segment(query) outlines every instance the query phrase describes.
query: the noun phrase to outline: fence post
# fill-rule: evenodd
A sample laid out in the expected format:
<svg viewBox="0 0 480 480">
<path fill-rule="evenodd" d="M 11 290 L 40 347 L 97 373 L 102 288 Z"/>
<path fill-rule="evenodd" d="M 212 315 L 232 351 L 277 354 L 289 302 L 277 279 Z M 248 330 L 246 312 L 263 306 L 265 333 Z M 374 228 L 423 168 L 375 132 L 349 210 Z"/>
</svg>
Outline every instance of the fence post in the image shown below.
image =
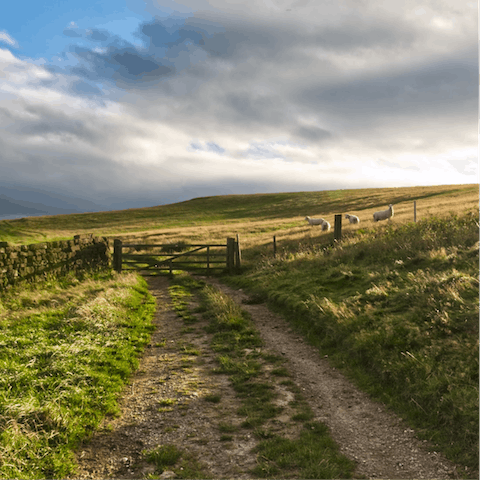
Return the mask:
<svg viewBox="0 0 480 480">
<path fill-rule="evenodd" d="M 211 246 L 207 245 L 207 276 L 210 276 L 210 247 Z"/>
<path fill-rule="evenodd" d="M 236 238 L 236 246 L 235 250 L 236 254 L 236 269 L 239 270 L 241 269 L 241 250 L 240 245 L 239 236 L 237 233 Z"/>
<path fill-rule="evenodd" d="M 416 224 L 416 201 L 414 201 L 414 221 Z"/>
<path fill-rule="evenodd" d="M 338 241 L 341 239 L 342 221 L 342 216 L 341 214 L 337 214 L 336 216 L 335 214 L 334 227 L 334 238 L 337 242 Z"/>
<path fill-rule="evenodd" d="M 234 268 L 235 250 L 235 239 L 233 238 L 227 238 L 227 250 L 226 263 L 227 269 L 229 273 L 232 273 Z"/>
<path fill-rule="evenodd" d="M 274 258 L 276 258 L 277 248 L 276 241 L 276 237 L 274 234 L 273 239 L 273 252 Z"/>
<path fill-rule="evenodd" d="M 114 239 L 114 249 L 113 264 L 114 270 L 118 272 L 119 273 L 121 273 L 122 269 L 122 241 L 118 239 Z"/>
</svg>

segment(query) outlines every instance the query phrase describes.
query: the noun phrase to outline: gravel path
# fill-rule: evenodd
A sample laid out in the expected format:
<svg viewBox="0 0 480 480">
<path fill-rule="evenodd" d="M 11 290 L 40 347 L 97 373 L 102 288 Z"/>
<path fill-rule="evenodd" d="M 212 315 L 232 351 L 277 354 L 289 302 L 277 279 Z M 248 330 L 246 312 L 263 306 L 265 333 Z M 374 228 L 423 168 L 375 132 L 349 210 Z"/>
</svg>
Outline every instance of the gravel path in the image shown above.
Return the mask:
<svg viewBox="0 0 480 480">
<path fill-rule="evenodd" d="M 235 290 L 216 281 L 211 282 L 251 314 L 253 320 L 268 348 L 281 352 L 288 360 L 289 370 L 294 374 L 294 380 L 302 389 L 316 416 L 315 420 L 325 423 L 344 454 L 358 463 L 357 474 L 373 478 L 404 479 L 408 478 L 429 479 L 458 478 L 457 467 L 438 453 L 429 451 L 426 443 L 417 439 L 414 431 L 381 404 L 373 401 L 365 394 L 359 390 L 339 372 L 329 365 L 328 359 L 321 357 L 315 348 L 305 343 L 301 337 L 293 332 L 284 319 L 274 314 L 264 305 L 250 305 L 242 303 L 249 297 L 240 290 Z"/>
<path fill-rule="evenodd" d="M 158 307 L 154 322 L 157 327 L 143 356 L 139 369 L 122 396 L 120 417 L 105 420 L 103 427 L 87 442 L 80 446 L 77 455 L 79 470 L 74 479 L 143 478 L 154 472 L 154 467 L 146 462 L 144 452 L 160 445 L 173 444 L 200 460 L 205 471 L 213 478 L 228 478 L 247 479 L 256 462 L 255 454 L 250 451 L 258 442 L 251 434 L 240 428 L 227 443 L 222 439 L 219 425 L 224 421 L 238 426 L 244 419 L 236 414 L 240 404 L 226 376 L 211 374 L 216 362 L 209 346 L 210 338 L 203 330 L 202 320 L 190 331 L 185 331 L 183 323 L 172 310 L 168 293 L 168 280 L 163 277 L 149 278 L 151 293 L 156 297 Z M 280 316 L 274 314 L 264 305 L 250 305 L 242 303 L 249 298 L 240 290 L 234 290 L 213 279 L 206 279 L 248 311 L 265 342 L 267 350 L 284 355 L 294 383 L 300 388 L 315 414 L 314 420 L 325 423 L 343 453 L 357 463 L 356 477 L 395 479 L 438 479 L 459 478 L 457 468 L 439 454 L 428 450 L 426 442 L 419 441 L 412 430 L 393 414 L 358 390 L 311 346 L 305 343 Z M 287 414 L 271 427 L 292 434 L 297 426 L 289 422 Z M 223 401 L 217 404 L 205 400 L 212 394 L 219 394 Z M 287 409 L 289 394 L 278 386 L 279 399 L 287 398 L 284 403 Z M 185 345 L 200 351 L 198 356 L 186 356 Z M 174 478 L 173 472 L 164 472 L 163 478 Z M 174 404 L 165 406 L 165 399 L 171 399 Z"/>
</svg>

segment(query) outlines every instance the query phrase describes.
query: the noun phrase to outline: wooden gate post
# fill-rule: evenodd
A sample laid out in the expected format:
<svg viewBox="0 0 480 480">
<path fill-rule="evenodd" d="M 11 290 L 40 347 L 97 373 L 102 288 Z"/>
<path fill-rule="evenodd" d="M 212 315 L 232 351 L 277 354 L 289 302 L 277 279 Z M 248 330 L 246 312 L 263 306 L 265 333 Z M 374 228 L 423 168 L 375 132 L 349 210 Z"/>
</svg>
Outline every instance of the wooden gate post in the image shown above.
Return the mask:
<svg viewBox="0 0 480 480">
<path fill-rule="evenodd" d="M 416 224 L 416 201 L 414 201 L 414 221 Z"/>
<path fill-rule="evenodd" d="M 334 225 L 334 240 L 339 241 L 341 238 L 342 220 L 342 216 L 341 214 L 337 214 L 336 216 L 335 214 Z"/>
<path fill-rule="evenodd" d="M 276 258 L 277 248 L 276 239 L 276 235 L 274 235 L 273 238 L 273 254 L 274 258 Z"/>
<path fill-rule="evenodd" d="M 229 273 L 233 273 L 234 268 L 235 250 L 235 239 L 233 238 L 227 238 L 227 246 L 226 263 L 227 269 Z"/>
<path fill-rule="evenodd" d="M 236 238 L 236 246 L 235 250 L 236 256 L 236 268 L 238 272 L 241 268 L 241 250 L 240 245 L 239 236 L 237 233 Z"/>
<path fill-rule="evenodd" d="M 122 269 L 122 241 L 118 239 L 114 239 L 114 249 L 113 264 L 114 270 L 118 272 L 119 273 L 121 273 Z"/>
</svg>

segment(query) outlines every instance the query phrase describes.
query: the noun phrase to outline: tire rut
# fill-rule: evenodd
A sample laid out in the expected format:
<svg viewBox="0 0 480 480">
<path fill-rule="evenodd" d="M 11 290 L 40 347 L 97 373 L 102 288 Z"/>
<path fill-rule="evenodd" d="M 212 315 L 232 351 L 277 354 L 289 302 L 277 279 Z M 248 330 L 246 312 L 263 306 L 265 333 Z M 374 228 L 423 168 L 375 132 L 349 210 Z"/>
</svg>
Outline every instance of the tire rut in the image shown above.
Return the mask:
<svg viewBox="0 0 480 480">
<path fill-rule="evenodd" d="M 241 290 L 236 290 L 225 285 L 216 280 L 209 281 L 249 312 L 267 347 L 276 350 L 288 359 L 288 367 L 293 374 L 293 380 L 301 388 L 315 415 L 315 420 L 325 423 L 329 428 L 332 436 L 340 447 L 341 452 L 357 463 L 356 474 L 370 478 L 403 479 L 407 478 L 430 479 L 459 478 L 460 468 L 435 451 L 430 450 L 428 442 L 419 440 L 412 429 L 383 405 L 370 399 L 367 395 L 359 390 L 335 368 L 330 366 L 328 359 L 320 356 L 319 352 L 296 334 L 282 317 L 274 314 L 263 304 L 249 305 L 244 303 L 249 297 Z"/>
</svg>

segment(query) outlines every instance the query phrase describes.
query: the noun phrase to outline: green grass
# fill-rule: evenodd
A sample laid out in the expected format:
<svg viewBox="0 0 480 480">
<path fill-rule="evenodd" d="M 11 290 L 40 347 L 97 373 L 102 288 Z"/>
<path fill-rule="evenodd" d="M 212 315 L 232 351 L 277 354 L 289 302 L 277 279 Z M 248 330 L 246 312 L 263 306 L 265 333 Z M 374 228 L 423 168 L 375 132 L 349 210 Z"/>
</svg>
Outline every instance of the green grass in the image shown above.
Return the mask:
<svg viewBox="0 0 480 480">
<path fill-rule="evenodd" d="M 152 330 L 151 320 L 155 306 L 144 281 L 134 276 L 120 276 L 109 274 L 96 274 L 80 282 L 72 277 L 11 291 L 0 297 L 0 478 L 58 478 L 75 472 L 73 451 L 80 441 L 88 437 L 97 427 L 104 416 L 118 414 L 117 398 L 138 362 L 137 358 L 148 341 Z"/>
<path fill-rule="evenodd" d="M 469 214 L 459 217 L 433 218 L 416 223 L 382 225 L 374 230 L 357 231 L 356 235 L 347 236 L 336 248 L 314 248 L 288 254 L 275 260 L 267 259 L 240 277 L 230 277 L 229 281 L 267 299 L 271 307 L 281 312 L 315 345 L 365 390 L 388 405 L 407 419 L 422 437 L 431 441 L 452 460 L 475 471 L 478 467 L 478 297 L 478 215 Z"/>
<path fill-rule="evenodd" d="M 145 453 L 146 457 L 149 462 L 154 463 L 158 470 L 158 473 L 162 473 L 166 468 L 166 467 L 175 465 L 180 458 L 183 453 L 174 445 L 163 445 L 151 451 Z"/>
<path fill-rule="evenodd" d="M 209 402 L 217 404 L 220 403 L 221 399 L 221 395 L 217 394 L 209 394 L 204 397 L 205 400 Z"/>
<path fill-rule="evenodd" d="M 222 432 L 228 433 L 232 433 L 238 431 L 238 427 L 234 425 L 224 422 L 220 422 L 218 426 L 219 430 Z"/>
<path fill-rule="evenodd" d="M 143 454 L 148 462 L 154 464 L 156 468 L 155 475 L 151 475 L 150 478 L 156 478 L 166 470 L 170 470 L 177 474 L 175 478 L 196 479 L 210 478 L 205 473 L 205 466 L 196 459 L 194 455 L 179 449 L 176 445 L 165 444 L 149 451 L 144 451 Z"/>
<path fill-rule="evenodd" d="M 258 464 L 252 472 L 260 478 L 295 478 L 310 479 L 333 478 L 350 478 L 354 465 L 352 461 L 347 460 L 339 453 L 338 448 L 329 435 L 328 429 L 325 425 L 314 422 L 305 424 L 297 440 L 292 440 L 275 436 L 261 442 L 255 449 L 258 454 Z"/>
</svg>

